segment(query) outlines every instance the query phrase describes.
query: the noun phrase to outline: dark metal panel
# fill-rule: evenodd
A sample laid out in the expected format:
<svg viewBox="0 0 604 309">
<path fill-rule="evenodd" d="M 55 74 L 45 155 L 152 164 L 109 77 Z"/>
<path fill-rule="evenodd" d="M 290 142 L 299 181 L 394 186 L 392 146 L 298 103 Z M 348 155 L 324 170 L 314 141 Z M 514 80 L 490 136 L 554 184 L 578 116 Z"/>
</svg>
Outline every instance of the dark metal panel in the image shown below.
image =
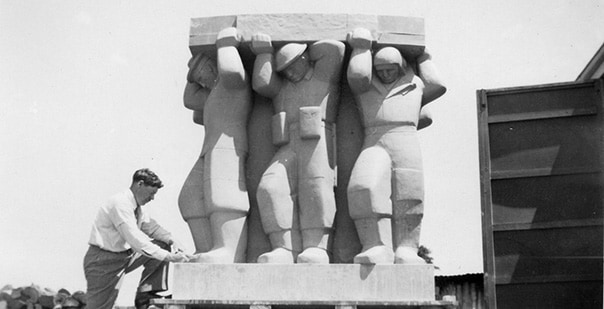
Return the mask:
<svg viewBox="0 0 604 309">
<path fill-rule="evenodd" d="M 601 279 L 603 275 L 603 250 L 604 236 L 602 226 L 547 229 L 517 230 L 494 233 L 495 253 L 495 267 L 497 284 L 525 282 L 593 280 Z"/>
<path fill-rule="evenodd" d="M 573 282 L 553 283 L 527 284 L 497 285 L 497 306 L 504 309 L 541 308 L 546 308 L 551 309 L 560 308 L 567 309 L 571 308 L 594 309 L 603 309 L 602 296 L 603 285 L 601 280 L 596 281 Z"/>
<path fill-rule="evenodd" d="M 602 201 L 604 193 L 601 174 L 597 173 L 586 174 L 564 175 L 503 179 L 498 179 L 491 182 L 493 217 L 493 224 L 528 223 L 535 223 L 602 218 Z"/>
<path fill-rule="evenodd" d="M 543 119 L 519 122 L 501 123 L 489 125 L 491 165 L 491 174 L 492 178 L 520 177 L 576 173 L 597 172 L 601 171 L 600 153 L 602 130 L 602 125 L 597 116 L 576 116 L 578 117 Z"/>
</svg>

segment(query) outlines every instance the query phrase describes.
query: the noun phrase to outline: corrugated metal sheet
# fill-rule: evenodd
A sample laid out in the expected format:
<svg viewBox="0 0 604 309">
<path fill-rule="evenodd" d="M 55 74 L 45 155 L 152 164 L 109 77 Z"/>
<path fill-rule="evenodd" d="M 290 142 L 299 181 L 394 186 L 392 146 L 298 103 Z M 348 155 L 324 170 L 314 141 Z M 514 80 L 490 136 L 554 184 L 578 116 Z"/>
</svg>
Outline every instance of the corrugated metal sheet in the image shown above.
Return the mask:
<svg viewBox="0 0 604 309">
<path fill-rule="evenodd" d="M 483 274 L 464 274 L 466 275 L 452 276 L 438 276 L 435 278 L 436 288 L 436 299 L 441 299 L 447 295 L 452 295 L 456 297 L 459 309 L 481 309 L 486 308 L 486 304 L 484 295 Z"/>
</svg>

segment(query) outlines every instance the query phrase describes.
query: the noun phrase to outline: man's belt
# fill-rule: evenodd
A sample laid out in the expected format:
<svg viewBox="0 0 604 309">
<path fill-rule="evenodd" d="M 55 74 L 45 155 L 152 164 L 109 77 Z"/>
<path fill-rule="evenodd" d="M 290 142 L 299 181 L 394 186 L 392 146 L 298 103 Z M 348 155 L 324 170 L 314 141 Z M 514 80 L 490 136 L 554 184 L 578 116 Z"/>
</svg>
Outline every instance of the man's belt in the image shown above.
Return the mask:
<svg viewBox="0 0 604 309">
<path fill-rule="evenodd" d="M 132 249 L 128 249 L 123 251 L 119 251 L 117 252 L 109 250 L 104 249 L 97 245 L 89 244 L 90 246 L 102 251 L 108 252 L 116 254 L 125 254 L 129 255 L 133 253 L 133 251 Z"/>
</svg>

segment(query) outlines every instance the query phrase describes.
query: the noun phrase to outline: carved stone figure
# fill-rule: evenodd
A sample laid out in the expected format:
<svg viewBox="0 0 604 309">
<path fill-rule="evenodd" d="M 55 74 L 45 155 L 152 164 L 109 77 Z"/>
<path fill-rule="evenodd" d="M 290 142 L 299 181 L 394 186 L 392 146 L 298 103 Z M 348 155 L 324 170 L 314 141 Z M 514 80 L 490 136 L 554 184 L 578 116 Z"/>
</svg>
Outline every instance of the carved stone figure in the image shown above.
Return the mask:
<svg viewBox="0 0 604 309">
<path fill-rule="evenodd" d="M 362 150 L 353 168 L 347 191 L 350 216 L 354 221 L 362 246 L 362 252 L 354 257 L 354 263 L 371 264 L 422 264 L 426 262 L 417 255 L 423 212 L 423 203 L 424 193 L 422 160 L 417 133 L 417 128 L 420 118 L 420 109 L 426 104 L 441 96 L 446 90 L 435 69 L 429 54 L 425 52 L 416 59 L 419 70 L 419 77 L 395 47 L 383 47 L 372 57 L 372 36 L 368 29 L 358 28 L 348 35 L 347 41 L 353 48 L 347 74 L 349 84 L 360 110 L 365 135 Z"/>
<path fill-rule="evenodd" d="M 194 122 L 205 126 L 205 136 L 202 150 L 199 158 L 185 181 L 179 197 L 179 208 L 184 219 L 190 227 L 196 248 L 196 262 L 207 263 L 222 263 L 245 262 L 245 252 L 247 231 L 246 222 L 249 207 L 244 168 L 248 147 L 246 127 L 252 103 L 251 81 L 245 70 L 237 48 L 242 39 L 236 28 L 226 28 L 218 33 L 216 44 L 216 62 L 208 55 L 199 53 L 190 60 L 184 99 L 185 106 L 194 111 Z"/>
<path fill-rule="evenodd" d="M 258 187 L 257 196 L 263 228 L 269 236 L 272 250 L 259 256 L 258 263 L 330 263 L 327 248 L 336 209 L 334 194 L 333 126 L 339 93 L 340 72 L 345 48 L 344 43 L 333 40 L 320 40 L 309 46 L 297 43 L 286 44 L 274 54 L 270 36 L 258 33 L 252 36 L 251 49 L 256 56 L 252 84 L 255 91 L 273 101 L 274 112 L 272 123 L 273 144 L 279 147 L 268 168 L 263 174 Z"/>
</svg>

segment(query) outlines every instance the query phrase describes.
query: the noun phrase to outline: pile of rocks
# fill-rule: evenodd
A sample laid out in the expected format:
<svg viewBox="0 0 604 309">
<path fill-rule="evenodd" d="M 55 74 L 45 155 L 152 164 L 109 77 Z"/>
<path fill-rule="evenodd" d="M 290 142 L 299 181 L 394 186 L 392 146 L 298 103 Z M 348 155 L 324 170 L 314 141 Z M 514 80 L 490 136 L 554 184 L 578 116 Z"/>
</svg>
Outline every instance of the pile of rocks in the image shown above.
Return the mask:
<svg viewBox="0 0 604 309">
<path fill-rule="evenodd" d="M 5 286 L 0 290 L 0 309 L 66 309 L 70 308 L 75 309 L 81 309 L 86 307 L 86 297 L 85 292 L 79 291 L 72 293 L 65 289 L 61 289 L 57 292 L 47 288 L 42 288 L 33 284 L 30 286 L 13 288 L 10 284 Z"/>
</svg>

